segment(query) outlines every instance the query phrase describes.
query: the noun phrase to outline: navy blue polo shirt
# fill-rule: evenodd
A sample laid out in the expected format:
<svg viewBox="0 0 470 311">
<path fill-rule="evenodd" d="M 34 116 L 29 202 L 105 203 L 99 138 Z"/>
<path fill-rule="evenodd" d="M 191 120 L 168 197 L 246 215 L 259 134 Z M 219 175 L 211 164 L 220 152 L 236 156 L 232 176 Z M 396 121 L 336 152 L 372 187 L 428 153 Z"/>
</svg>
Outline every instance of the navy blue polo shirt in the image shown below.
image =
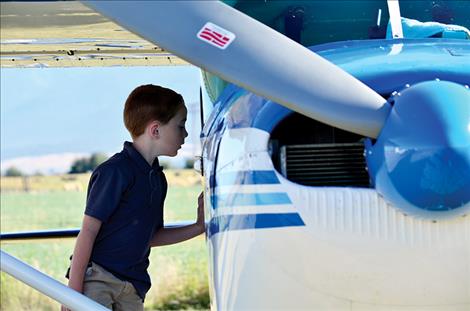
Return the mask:
<svg viewBox="0 0 470 311">
<path fill-rule="evenodd" d="M 150 253 L 150 241 L 156 231 L 163 227 L 163 205 L 167 190 L 167 182 L 156 157 L 152 167 L 135 148 L 131 142 L 125 142 L 123 151 L 116 154 L 96 168 L 91 177 L 88 188 L 87 199 L 85 214 L 100 220 L 102 224 L 94 244 L 90 260 L 102 266 L 120 279 L 131 282 L 143 300 L 151 285 L 147 270 L 149 263 L 148 257 Z"/>
</svg>

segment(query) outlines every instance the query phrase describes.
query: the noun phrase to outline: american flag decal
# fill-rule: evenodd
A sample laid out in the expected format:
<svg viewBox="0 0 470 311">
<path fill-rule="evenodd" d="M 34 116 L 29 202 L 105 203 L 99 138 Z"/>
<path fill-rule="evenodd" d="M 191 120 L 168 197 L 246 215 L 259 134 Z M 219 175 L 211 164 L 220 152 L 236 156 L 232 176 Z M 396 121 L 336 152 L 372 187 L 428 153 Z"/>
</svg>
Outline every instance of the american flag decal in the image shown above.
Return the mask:
<svg viewBox="0 0 470 311">
<path fill-rule="evenodd" d="M 203 41 L 221 49 L 225 49 L 233 42 L 235 38 L 235 34 L 231 33 L 231 32 L 220 27 L 210 22 L 207 22 L 198 33 L 197 37 Z"/>
</svg>

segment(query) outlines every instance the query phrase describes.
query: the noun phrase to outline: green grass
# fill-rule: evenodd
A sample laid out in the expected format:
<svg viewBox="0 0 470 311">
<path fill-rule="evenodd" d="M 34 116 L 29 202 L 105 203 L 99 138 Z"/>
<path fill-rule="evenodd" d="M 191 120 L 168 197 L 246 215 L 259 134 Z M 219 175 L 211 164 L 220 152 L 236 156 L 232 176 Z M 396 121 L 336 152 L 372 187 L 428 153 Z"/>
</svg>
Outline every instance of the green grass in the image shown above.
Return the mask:
<svg viewBox="0 0 470 311">
<path fill-rule="evenodd" d="M 1 232 L 15 231 L 40 230 L 62 228 L 72 228 L 80 227 L 83 215 L 86 192 L 56 191 L 52 192 L 24 193 L 25 192 L 2 193 L 1 198 Z"/>
<path fill-rule="evenodd" d="M 204 237 L 200 237 L 176 245 L 154 248 L 151 253 L 149 270 L 153 284 L 147 296 L 145 310 L 209 309 L 207 270 L 207 252 Z M 14 231 L 41 230 L 55 228 L 75 228 L 80 226 L 83 215 L 86 194 L 84 190 L 79 192 L 58 190 L 49 192 L 44 191 L 27 193 L 23 192 L 1 192 L 1 233 Z M 69 263 L 69 258 L 74 246 L 74 238 L 64 240 L 44 241 L 40 242 L 2 243 L 1 248 L 5 251 L 66 284 L 64 275 Z M 59 304 L 2 272 L 1 277 L 1 310 L 58 310 Z M 202 187 L 197 185 L 188 187 L 170 186 L 165 205 L 165 221 L 194 220 L 196 216 L 197 204 L 197 197 Z"/>
</svg>

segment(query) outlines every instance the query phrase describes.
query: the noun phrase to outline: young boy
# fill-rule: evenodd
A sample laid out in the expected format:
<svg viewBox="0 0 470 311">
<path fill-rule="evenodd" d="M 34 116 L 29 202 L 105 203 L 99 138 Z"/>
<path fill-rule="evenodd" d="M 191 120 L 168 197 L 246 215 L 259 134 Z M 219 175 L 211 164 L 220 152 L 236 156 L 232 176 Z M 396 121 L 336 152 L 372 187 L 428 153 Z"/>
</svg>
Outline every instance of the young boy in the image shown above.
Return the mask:
<svg viewBox="0 0 470 311">
<path fill-rule="evenodd" d="M 133 142 L 124 142 L 124 149 L 96 168 L 91 177 L 88 188 L 86 208 L 81 230 L 77 238 L 70 269 L 69 286 L 110 309 L 115 310 L 143 310 L 143 300 L 151 285 L 150 278 L 147 272 L 151 247 L 177 243 L 199 235 L 205 231 L 202 193 L 198 199 L 197 222 L 192 225 L 176 228 L 164 228 L 163 213 L 164 200 L 167 192 L 167 182 L 158 161 L 160 155 L 175 156 L 188 134 L 185 128 L 187 110 L 181 95 L 169 89 L 153 85 L 138 86 L 129 96 L 124 107 L 124 123 L 131 135 Z"/>
</svg>

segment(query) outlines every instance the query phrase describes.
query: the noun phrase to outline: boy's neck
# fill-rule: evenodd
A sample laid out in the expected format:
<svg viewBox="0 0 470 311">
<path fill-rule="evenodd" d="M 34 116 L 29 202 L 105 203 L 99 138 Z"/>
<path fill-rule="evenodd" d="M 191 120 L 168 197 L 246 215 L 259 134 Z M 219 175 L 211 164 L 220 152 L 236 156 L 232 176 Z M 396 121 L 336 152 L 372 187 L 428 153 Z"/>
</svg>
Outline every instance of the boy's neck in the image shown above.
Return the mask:
<svg viewBox="0 0 470 311">
<path fill-rule="evenodd" d="M 134 147 L 143 157 L 149 164 L 151 166 L 157 155 L 155 151 L 151 148 L 152 145 L 147 142 L 145 142 L 145 138 L 143 137 L 139 137 L 135 139 L 134 138 L 133 143 Z"/>
</svg>

